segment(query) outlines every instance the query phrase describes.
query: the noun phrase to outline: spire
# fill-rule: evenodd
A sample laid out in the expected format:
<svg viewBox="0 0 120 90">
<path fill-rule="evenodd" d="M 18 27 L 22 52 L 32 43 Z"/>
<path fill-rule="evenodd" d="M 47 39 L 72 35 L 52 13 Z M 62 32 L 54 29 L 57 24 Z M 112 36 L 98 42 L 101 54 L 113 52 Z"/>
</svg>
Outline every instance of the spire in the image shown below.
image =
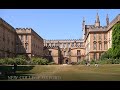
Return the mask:
<svg viewBox="0 0 120 90">
<path fill-rule="evenodd" d="M 97 13 L 95 22 L 95 26 L 98 27 L 100 26 L 100 22 L 98 12 Z"/>
<path fill-rule="evenodd" d="M 108 27 L 109 24 L 109 20 L 108 13 L 106 17 L 106 23 Z"/>
<path fill-rule="evenodd" d="M 85 18 L 83 16 L 82 28 L 83 33 L 83 37 L 82 37 L 84 40 L 85 30 Z"/>
<path fill-rule="evenodd" d="M 97 11 L 96 22 L 97 23 L 101 22 L 99 20 L 99 16 Z"/>
<path fill-rule="evenodd" d="M 83 16 L 82 28 L 82 32 L 84 30 L 85 22 L 85 18 Z"/>
</svg>

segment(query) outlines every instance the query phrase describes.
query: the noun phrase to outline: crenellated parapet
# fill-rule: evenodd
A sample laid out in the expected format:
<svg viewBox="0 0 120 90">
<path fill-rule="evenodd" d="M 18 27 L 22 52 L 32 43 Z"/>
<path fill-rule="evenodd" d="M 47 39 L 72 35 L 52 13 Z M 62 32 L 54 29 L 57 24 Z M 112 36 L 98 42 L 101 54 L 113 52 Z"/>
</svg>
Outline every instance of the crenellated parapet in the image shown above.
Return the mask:
<svg viewBox="0 0 120 90">
<path fill-rule="evenodd" d="M 72 42 L 77 41 L 82 42 L 84 40 L 82 39 L 51 39 L 49 40 L 43 39 L 47 42 Z"/>
<path fill-rule="evenodd" d="M 32 28 L 16 28 L 16 30 L 32 30 Z"/>
<path fill-rule="evenodd" d="M 56 47 L 65 48 L 79 48 L 84 47 L 84 43 L 82 39 L 67 39 L 61 40 L 63 39 L 59 40 L 45 40 L 44 38 L 44 46 L 52 48 Z"/>
<path fill-rule="evenodd" d="M 48 49 L 58 49 L 58 46 L 43 46 L 46 47 Z"/>
<path fill-rule="evenodd" d="M 33 28 L 16 28 L 16 32 L 19 33 L 23 34 L 24 33 L 31 33 L 32 29 Z"/>
<path fill-rule="evenodd" d="M 43 38 L 36 33 L 32 28 L 16 28 L 17 35 L 18 34 L 32 34 L 40 39 L 44 40 L 43 39 Z"/>
</svg>

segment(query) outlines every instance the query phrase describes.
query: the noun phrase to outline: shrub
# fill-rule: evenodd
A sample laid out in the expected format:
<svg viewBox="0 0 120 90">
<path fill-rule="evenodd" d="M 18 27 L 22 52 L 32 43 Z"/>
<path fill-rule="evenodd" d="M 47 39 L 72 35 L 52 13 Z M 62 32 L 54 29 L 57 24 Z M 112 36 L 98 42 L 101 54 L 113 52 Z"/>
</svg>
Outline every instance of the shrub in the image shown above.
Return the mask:
<svg viewBox="0 0 120 90">
<path fill-rule="evenodd" d="M 120 64 L 120 59 L 116 59 L 112 60 L 112 63 L 115 64 Z"/>
<path fill-rule="evenodd" d="M 26 57 L 22 55 L 18 55 L 15 59 L 15 62 L 19 65 L 26 65 L 27 64 Z"/>
<path fill-rule="evenodd" d="M 16 62 L 15 59 L 11 58 L 7 58 L 6 61 L 7 59 L 7 64 L 12 64 Z"/>
<path fill-rule="evenodd" d="M 103 53 L 101 57 L 100 58 L 100 59 L 111 58 L 112 58 L 112 48 L 109 48 L 109 50 Z"/>
<path fill-rule="evenodd" d="M 46 59 L 41 58 L 41 65 L 48 65 L 48 60 Z"/>
<path fill-rule="evenodd" d="M 32 64 L 37 65 L 47 65 L 48 64 L 48 60 L 43 58 L 37 58 L 33 57 L 31 60 Z"/>
<path fill-rule="evenodd" d="M 17 58 L 21 58 L 26 60 L 26 56 L 24 55 L 17 55 L 16 59 Z"/>
<path fill-rule="evenodd" d="M 86 64 L 86 60 L 84 60 L 80 62 L 80 64 L 85 65 Z"/>
<path fill-rule="evenodd" d="M 8 64 L 9 65 L 15 63 L 15 60 L 12 58 L 3 58 L 5 59 L 0 59 L 0 64 Z"/>
<path fill-rule="evenodd" d="M 19 58 L 15 58 L 17 64 L 20 65 L 26 65 L 26 60 Z"/>
<path fill-rule="evenodd" d="M 113 64 L 113 60 L 112 59 L 108 59 L 107 61 L 106 59 L 107 64 Z"/>
<path fill-rule="evenodd" d="M 107 61 L 105 60 L 100 60 L 99 59 L 98 64 L 107 64 Z"/>
<path fill-rule="evenodd" d="M 110 58 L 111 59 L 104 58 L 106 59 L 99 60 L 98 63 L 101 64 L 120 64 L 120 59 L 116 59 Z"/>
<path fill-rule="evenodd" d="M 98 63 L 101 64 L 113 64 L 113 60 L 111 59 L 105 59 L 103 60 L 99 60 Z"/>
<path fill-rule="evenodd" d="M 6 64 L 5 59 L 0 59 L 0 65 L 5 64 Z"/>
<path fill-rule="evenodd" d="M 98 63 L 94 60 L 91 60 L 90 63 L 91 64 L 93 64 Z"/>
</svg>

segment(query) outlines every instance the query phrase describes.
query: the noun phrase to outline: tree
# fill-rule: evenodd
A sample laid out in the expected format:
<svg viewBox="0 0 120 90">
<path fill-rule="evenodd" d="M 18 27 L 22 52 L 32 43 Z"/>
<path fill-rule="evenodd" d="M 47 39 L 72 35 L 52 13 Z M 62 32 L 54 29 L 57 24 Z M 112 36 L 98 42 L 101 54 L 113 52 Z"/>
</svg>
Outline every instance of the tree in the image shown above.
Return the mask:
<svg viewBox="0 0 120 90">
<path fill-rule="evenodd" d="M 116 63 L 120 62 L 119 60 L 120 60 L 120 59 L 118 59 L 116 58 L 120 58 L 120 23 L 117 23 L 113 26 L 112 31 L 112 48 L 108 48 L 110 49 L 108 51 L 103 53 L 101 57 L 101 60 L 105 60 L 105 58 L 113 60 L 113 61 L 111 62 Z M 117 60 L 117 61 L 116 62 L 116 60 Z"/>
<path fill-rule="evenodd" d="M 116 23 L 113 27 L 112 34 L 112 54 L 113 58 L 119 58 L 120 56 L 120 23 Z"/>
</svg>

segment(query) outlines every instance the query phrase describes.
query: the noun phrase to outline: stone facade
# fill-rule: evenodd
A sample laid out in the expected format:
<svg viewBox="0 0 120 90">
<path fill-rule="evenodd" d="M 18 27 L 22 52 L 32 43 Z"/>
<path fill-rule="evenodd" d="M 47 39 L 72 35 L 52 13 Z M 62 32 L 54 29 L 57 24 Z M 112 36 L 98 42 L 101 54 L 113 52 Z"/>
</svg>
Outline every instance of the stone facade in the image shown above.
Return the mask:
<svg viewBox="0 0 120 90">
<path fill-rule="evenodd" d="M 44 45 L 43 42 L 43 38 L 42 38 L 31 28 L 16 28 L 16 29 L 14 28 L 9 24 L 1 18 L 0 19 L 0 58 L 11 57 L 15 57 L 17 55 L 25 55 L 29 57 L 30 59 L 32 56 L 43 57 L 43 49 Z"/>
<path fill-rule="evenodd" d="M 87 25 L 86 26 L 85 21 L 83 18 L 82 29 L 83 33 L 83 37 L 82 39 L 78 39 L 56 40 L 47 40 L 42 38 L 31 28 L 17 28 L 15 29 L 5 21 L 1 18 L 0 19 L 0 58 L 9 57 L 13 57 L 18 54 L 22 54 L 26 55 L 31 58 L 33 56 L 42 57 L 46 58 L 50 61 L 52 61 L 58 64 L 68 63 L 75 62 L 79 62 L 85 59 L 89 61 L 93 59 L 96 60 L 98 60 L 103 52 L 107 51 L 108 49 L 112 47 L 112 28 L 116 23 L 120 23 L 120 14 L 118 15 L 109 23 L 109 18 L 107 14 L 106 19 L 106 26 L 102 26 L 100 25 L 100 21 L 98 13 L 97 12 L 95 23 L 94 25 Z"/>
<path fill-rule="evenodd" d="M 50 52 L 45 55 L 47 57 L 52 57 L 48 59 L 53 59 L 53 61 L 57 63 L 57 60 L 59 64 L 63 63 L 79 62 L 85 59 L 85 60 L 90 61 L 93 60 L 91 59 L 98 60 L 103 52 L 107 51 L 108 49 L 112 47 L 112 28 L 116 23 L 120 22 L 120 14 L 115 17 L 117 18 L 113 19 L 109 24 L 109 18 L 107 14 L 106 19 L 106 26 L 100 26 L 100 21 L 98 13 L 97 12 L 95 23 L 94 25 L 87 25 L 85 24 L 85 20 L 83 19 L 82 27 L 83 35 L 83 39 L 74 40 L 76 39 L 70 40 L 44 40 L 44 47 L 45 45 L 47 51 Z M 51 53 L 56 53 L 54 57 L 54 54 L 49 54 Z M 56 51 L 57 50 L 59 51 Z"/>
<path fill-rule="evenodd" d="M 39 57 L 43 57 L 43 39 L 31 28 L 16 28 L 17 35 L 16 42 L 17 42 L 16 47 L 16 53 L 19 54 L 25 54 L 30 57 L 34 56 L 37 57 L 35 56 Z"/>
<path fill-rule="evenodd" d="M 83 58 L 84 60 L 84 53 L 85 55 L 84 47 L 85 49 L 83 40 L 77 39 L 73 39 L 75 40 L 44 40 L 44 45 L 49 52 L 49 53 L 46 54 L 46 58 L 47 57 L 50 59 L 53 59 L 53 61 L 59 64 L 65 63 L 78 62 L 82 60 Z M 51 58 L 48 57 L 53 57 Z"/>
<path fill-rule="evenodd" d="M 83 29 L 84 35 L 85 51 L 85 59 L 91 61 L 89 60 L 95 59 L 93 60 L 98 60 L 103 52 L 107 51 L 108 49 L 112 47 L 112 28 L 115 24 L 120 22 L 120 14 L 115 17 L 117 18 L 113 19 L 109 24 L 109 19 L 107 14 L 106 21 L 106 26 L 100 26 L 100 24 L 99 15 L 97 14 L 96 18 L 95 25 L 85 25 L 85 20 L 83 20 Z"/>
<path fill-rule="evenodd" d="M 15 56 L 15 52 L 16 48 L 15 49 L 16 42 L 15 41 L 16 33 L 14 28 L 9 24 L 1 18 L 0 19 L 0 56 L 1 58 L 10 57 L 14 57 Z"/>
</svg>

